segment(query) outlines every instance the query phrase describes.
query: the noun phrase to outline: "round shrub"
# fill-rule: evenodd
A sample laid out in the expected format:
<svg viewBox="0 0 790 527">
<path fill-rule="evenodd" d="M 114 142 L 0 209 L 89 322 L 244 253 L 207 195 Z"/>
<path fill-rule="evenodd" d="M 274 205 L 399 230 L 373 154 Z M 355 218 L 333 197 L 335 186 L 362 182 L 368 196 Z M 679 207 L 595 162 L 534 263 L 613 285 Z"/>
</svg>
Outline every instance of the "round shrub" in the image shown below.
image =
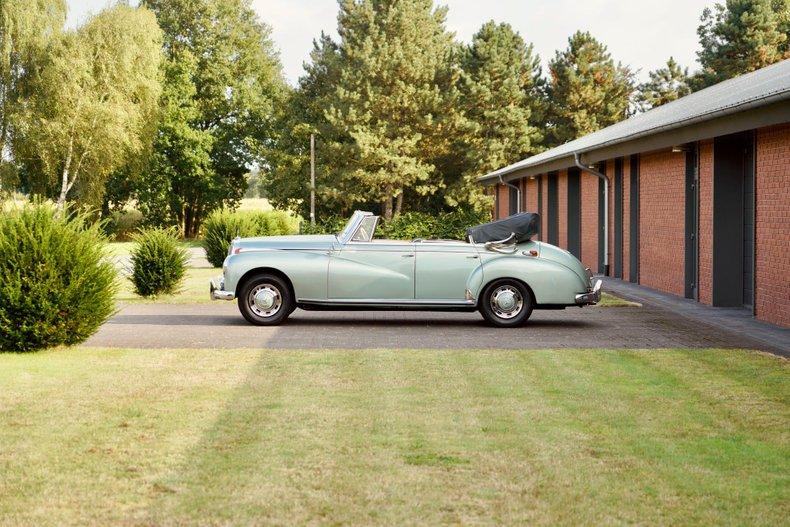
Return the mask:
<svg viewBox="0 0 790 527">
<path fill-rule="evenodd" d="M 0 326 L 0 351 L 30 351 L 60 345 L 72 345 L 83 341 L 91 335 L 113 314 L 117 275 L 114 266 L 105 256 L 105 239 L 99 224 L 91 223 L 85 214 L 72 214 L 67 210 L 59 213 L 49 204 L 34 203 L 0 213 Z"/>
<path fill-rule="evenodd" d="M 177 291 L 185 274 L 189 256 L 187 250 L 180 246 L 176 229 L 154 228 L 141 230 L 131 238 L 135 243 L 131 256 L 132 273 L 130 278 L 138 295 L 148 297 L 163 294 L 171 294 Z"/>
<path fill-rule="evenodd" d="M 223 262 L 227 255 L 232 240 L 237 237 L 271 236 L 292 234 L 298 231 L 298 221 L 286 212 L 280 211 L 245 211 L 233 212 L 223 209 L 212 212 L 203 224 L 204 234 L 203 244 L 208 261 L 215 267 L 221 267 Z"/>
</svg>

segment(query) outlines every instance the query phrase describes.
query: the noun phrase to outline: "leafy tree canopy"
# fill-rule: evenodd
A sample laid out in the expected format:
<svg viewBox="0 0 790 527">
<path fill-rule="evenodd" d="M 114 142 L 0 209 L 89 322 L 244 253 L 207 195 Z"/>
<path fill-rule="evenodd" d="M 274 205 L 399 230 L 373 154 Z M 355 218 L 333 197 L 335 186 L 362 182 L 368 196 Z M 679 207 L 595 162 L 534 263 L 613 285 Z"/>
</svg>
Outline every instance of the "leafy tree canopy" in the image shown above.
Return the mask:
<svg viewBox="0 0 790 527">
<path fill-rule="evenodd" d="M 642 110 L 648 110 L 675 100 L 691 93 L 690 78 L 687 68 L 682 68 L 671 56 L 665 66 L 649 73 L 649 81 L 639 85 L 638 90 L 637 102 Z"/>
<path fill-rule="evenodd" d="M 712 8 L 705 8 L 701 17 L 701 25 L 697 28 L 701 49 L 697 54 L 703 70 L 694 77 L 695 88 L 699 89 L 745 73 L 753 71 L 790 57 L 790 0 L 728 0 L 723 4 L 717 4 Z"/>
<path fill-rule="evenodd" d="M 550 77 L 548 87 L 550 103 L 550 142 L 555 145 L 563 143 L 620 121 L 628 116 L 630 100 L 634 89 L 634 74 L 629 68 L 613 60 L 606 47 L 587 32 L 577 32 L 568 39 L 568 48 L 557 52 L 549 65 Z"/>
</svg>

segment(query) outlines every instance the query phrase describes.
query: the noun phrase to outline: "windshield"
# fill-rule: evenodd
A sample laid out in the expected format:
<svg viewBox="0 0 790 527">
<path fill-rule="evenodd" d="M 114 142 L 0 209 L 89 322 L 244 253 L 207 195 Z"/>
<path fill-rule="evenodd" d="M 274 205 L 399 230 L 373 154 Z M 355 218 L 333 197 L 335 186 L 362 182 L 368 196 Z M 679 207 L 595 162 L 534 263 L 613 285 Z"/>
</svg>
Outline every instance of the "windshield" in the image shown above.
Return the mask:
<svg viewBox="0 0 790 527">
<path fill-rule="evenodd" d="M 355 212 L 350 219 L 344 228 L 337 236 L 341 240 L 347 240 L 351 236 L 352 232 L 351 232 L 357 222 L 357 218 L 360 212 Z"/>
<path fill-rule="evenodd" d="M 378 218 L 377 216 L 368 216 L 363 219 L 352 240 L 356 242 L 370 242 L 373 238 Z"/>
</svg>

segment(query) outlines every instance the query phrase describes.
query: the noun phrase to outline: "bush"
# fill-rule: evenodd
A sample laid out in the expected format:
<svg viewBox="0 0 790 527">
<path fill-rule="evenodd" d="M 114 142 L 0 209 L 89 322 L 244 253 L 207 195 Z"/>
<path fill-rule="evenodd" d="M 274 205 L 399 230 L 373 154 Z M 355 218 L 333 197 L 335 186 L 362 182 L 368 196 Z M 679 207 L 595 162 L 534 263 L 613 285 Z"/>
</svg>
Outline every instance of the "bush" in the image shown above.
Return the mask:
<svg viewBox="0 0 790 527">
<path fill-rule="evenodd" d="M 104 224 L 104 232 L 112 239 L 116 241 L 126 241 L 132 239 L 134 234 L 143 222 L 143 216 L 140 211 L 133 209 L 115 211 L 111 212 Z"/>
<path fill-rule="evenodd" d="M 130 279 L 137 294 L 144 297 L 176 293 L 185 274 L 189 256 L 188 252 L 180 245 L 177 231 L 172 228 L 151 228 L 141 230 L 131 238 L 136 242 L 131 254 L 132 272 Z"/>
<path fill-rule="evenodd" d="M 342 231 L 345 226 L 348 222 L 349 217 L 331 216 L 316 222 L 314 227 L 308 220 L 303 220 L 300 225 L 300 232 L 303 234 L 337 234 Z"/>
<path fill-rule="evenodd" d="M 387 238 L 409 240 L 417 238 L 434 239 L 445 239 L 464 240 L 466 236 L 466 229 L 471 226 L 490 221 L 490 214 L 464 210 L 457 210 L 452 212 L 437 215 L 415 212 L 404 213 L 394 218 L 380 227 L 380 235 Z"/>
<path fill-rule="evenodd" d="M 60 345 L 72 345 L 83 341 L 95 332 L 114 312 L 114 298 L 116 290 L 116 271 L 112 263 L 105 256 L 105 238 L 99 224 L 90 222 L 85 214 L 71 214 L 68 210 L 59 215 L 51 205 L 36 203 L 16 208 L 11 208 L 0 215 L 0 338 L 0 351 L 30 351 Z"/>
<path fill-rule="evenodd" d="M 279 211 L 267 211 L 263 212 L 251 211 L 233 212 L 223 209 L 212 212 L 203 224 L 204 234 L 203 244 L 208 261 L 215 267 L 221 267 L 233 239 L 239 237 L 270 236 L 292 234 L 296 232 L 298 227 L 297 220 L 285 212 Z"/>
</svg>

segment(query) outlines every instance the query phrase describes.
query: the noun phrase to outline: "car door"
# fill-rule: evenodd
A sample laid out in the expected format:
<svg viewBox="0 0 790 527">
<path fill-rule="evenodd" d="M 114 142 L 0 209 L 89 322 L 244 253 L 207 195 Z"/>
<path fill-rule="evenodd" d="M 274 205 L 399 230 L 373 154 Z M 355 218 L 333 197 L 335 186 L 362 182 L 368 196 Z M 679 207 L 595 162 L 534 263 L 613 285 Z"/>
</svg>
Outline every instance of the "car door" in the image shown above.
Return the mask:
<svg viewBox="0 0 790 527">
<path fill-rule="evenodd" d="M 416 242 L 415 295 L 417 300 L 437 300 L 460 301 L 465 300 L 466 286 L 468 277 L 480 264 L 480 258 L 477 248 L 473 245 L 461 242 L 456 243 L 438 242 Z"/>
<path fill-rule="evenodd" d="M 412 301 L 414 297 L 414 277 L 415 251 L 413 243 L 384 241 L 352 242 L 344 243 L 337 251 L 333 251 L 330 258 L 328 274 L 328 296 L 330 300 L 349 300 Z"/>
</svg>

